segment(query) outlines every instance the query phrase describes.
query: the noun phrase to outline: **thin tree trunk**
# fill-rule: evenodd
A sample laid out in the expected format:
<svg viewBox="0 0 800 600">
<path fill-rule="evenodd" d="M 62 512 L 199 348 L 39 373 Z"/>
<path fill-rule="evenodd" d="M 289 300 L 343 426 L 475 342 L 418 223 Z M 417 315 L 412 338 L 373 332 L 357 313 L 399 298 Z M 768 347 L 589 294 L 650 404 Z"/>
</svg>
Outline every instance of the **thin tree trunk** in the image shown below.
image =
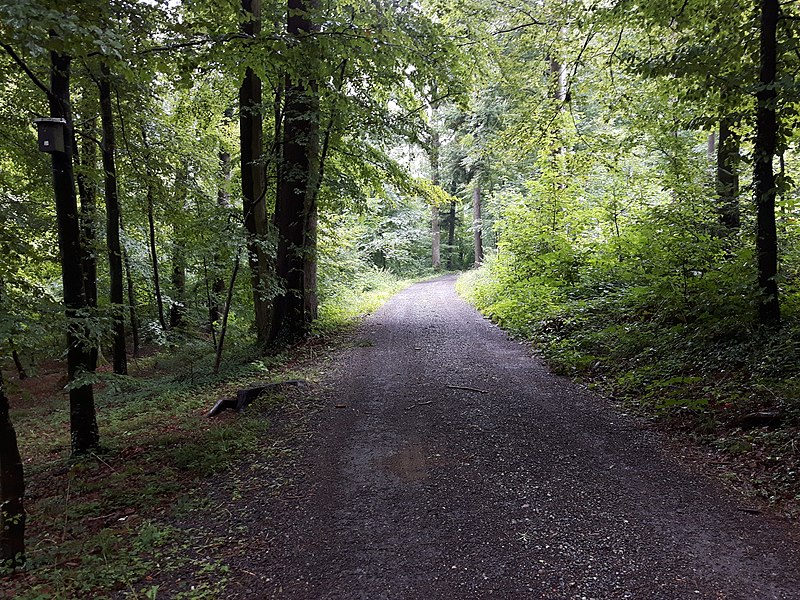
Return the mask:
<svg viewBox="0 0 800 600">
<path fill-rule="evenodd" d="M 187 303 L 186 284 L 186 262 L 183 233 L 179 224 L 175 223 L 173 227 L 172 250 L 172 266 L 171 281 L 173 288 L 173 300 L 170 306 L 170 327 L 174 329 L 182 325 Z M 181 209 L 185 208 L 187 186 L 189 175 L 189 169 L 188 162 L 183 161 L 176 175 L 175 192 L 175 203 Z"/>
<path fill-rule="evenodd" d="M 115 157 L 116 141 L 113 117 L 110 77 L 108 65 L 102 62 L 100 69 L 101 73 L 98 84 L 100 97 L 101 119 L 103 133 L 102 158 L 104 172 L 106 219 L 106 238 L 108 253 L 110 288 L 110 300 L 113 324 L 113 342 L 112 349 L 114 374 L 127 374 L 127 359 L 124 306 L 123 269 L 120 236 L 120 214 Z"/>
<path fill-rule="evenodd" d="M 165 317 L 163 299 L 160 284 L 160 278 L 155 233 L 154 204 L 154 196 L 152 188 L 152 183 L 148 181 L 147 194 L 147 198 L 149 234 L 149 243 L 153 277 L 154 289 L 157 306 L 158 316 L 159 322 L 163 330 L 167 330 L 167 325 Z"/>
<path fill-rule="evenodd" d="M 225 336 L 226 335 L 228 318 L 232 301 L 232 297 L 240 263 L 240 253 L 237 254 L 231 277 L 224 309 L 220 333 L 219 341 L 216 347 L 216 353 L 214 369 L 214 374 L 218 374 L 221 361 Z"/>
<path fill-rule="evenodd" d="M 129 314 L 134 357 L 138 356 L 140 347 L 139 336 L 139 322 L 136 309 L 135 293 L 131 268 L 127 252 L 123 247 L 123 261 L 125 269 L 129 310 Z"/>
<path fill-rule="evenodd" d="M 209 296 L 209 318 L 212 334 L 214 334 L 214 324 L 219 321 L 222 311 L 221 298 L 225 288 L 225 282 L 220 272 L 221 257 L 216 253 L 213 259 L 213 265 L 215 277 L 211 286 L 211 290 Z M 218 156 L 222 181 L 218 191 L 217 202 L 220 207 L 226 208 L 230 206 L 230 195 L 229 188 L 232 174 L 231 163 L 231 156 L 229 152 L 220 149 Z M 226 120 L 232 118 L 232 109 L 227 109 L 225 113 Z"/>
<path fill-rule="evenodd" d="M 83 147 L 83 162 L 81 158 L 73 129 L 72 141 L 73 153 L 73 161 L 76 171 L 76 179 L 80 201 L 81 245 L 83 280 L 83 284 L 87 305 L 92 308 L 97 308 L 97 280 L 96 217 L 96 189 L 94 179 L 86 173 L 96 169 L 96 150 L 95 141 L 87 137 Z M 90 371 L 94 372 L 97 366 L 99 349 L 94 343 L 89 349 L 90 357 Z M 96 121 L 92 119 L 87 126 L 87 132 L 92 136 L 95 132 Z"/>
<path fill-rule="evenodd" d="M 440 231 L 440 218 L 438 206 L 431 206 L 431 222 L 432 244 L 431 248 L 432 252 L 431 256 L 433 269 L 438 270 L 441 268 Z M 431 180 L 434 185 L 438 185 L 440 177 L 439 166 L 440 138 L 438 132 L 432 130 L 431 137 L 431 145 L 429 153 L 429 157 L 431 170 Z M 431 107 L 431 112 L 433 111 L 433 107 Z"/>
<path fill-rule="evenodd" d="M 309 321 L 316 313 L 316 228 L 317 224 L 316 185 L 320 167 L 319 150 L 319 104 L 315 81 L 294 80 L 286 76 L 284 93 L 282 163 L 279 174 L 275 219 L 278 236 L 276 272 L 286 289 L 274 299 L 272 328 L 270 341 L 294 342 L 305 335 Z M 287 32 L 299 44 L 299 38 L 317 29 L 307 13 L 318 5 L 315 0 L 288 0 Z"/>
<path fill-rule="evenodd" d="M 2 373 L 0 373 L 0 567 L 14 569 L 21 567 L 25 564 L 25 534 L 26 514 L 24 508 L 24 473 L 15 431 L 10 418 L 9 402 L 5 394 Z"/>
<path fill-rule="evenodd" d="M 96 150 L 95 141 L 87 137 L 83 147 L 83 161 L 77 149 L 76 141 L 73 134 L 74 163 L 77 172 L 76 177 L 80 201 L 82 264 L 84 276 L 84 289 L 88 305 L 93 308 L 97 306 L 97 273 L 95 244 L 96 240 L 95 222 L 96 214 L 96 188 L 91 176 L 87 172 L 93 171 L 96 166 Z M 95 134 L 95 122 L 93 118 L 86 127 L 87 133 L 92 136 Z"/>
<path fill-rule="evenodd" d="M 11 348 L 12 355 L 12 359 L 14 363 L 18 373 L 19 380 L 25 380 L 28 376 L 25 370 L 17 350 L 11 338 L 10 337 L 8 341 Z"/>
<path fill-rule="evenodd" d="M 729 119 L 723 118 L 720 122 L 719 138 L 717 146 L 717 167 L 716 190 L 718 197 L 718 207 L 720 221 L 725 231 L 737 230 L 740 226 L 739 189 L 739 178 L 738 173 L 740 157 L 740 142 L 738 134 L 731 130 L 731 123 Z"/>
<path fill-rule="evenodd" d="M 480 183 L 476 181 L 473 185 L 472 194 L 473 230 L 474 264 L 477 267 L 481 265 L 483 260 L 482 229 L 481 196 L 481 190 Z"/>
<path fill-rule="evenodd" d="M 265 345 L 269 338 L 270 320 L 270 305 L 267 293 L 269 270 L 269 261 L 264 246 L 267 230 L 266 199 L 266 188 L 263 151 L 263 116 L 261 111 L 262 93 L 262 81 L 249 66 L 239 92 L 241 165 L 244 220 L 247 237 L 248 263 L 250 267 L 256 332 L 259 345 Z M 242 24 L 243 34 L 254 37 L 260 30 L 261 0 L 242 0 L 242 9 L 253 17 Z"/>
<path fill-rule="evenodd" d="M 780 310 L 777 281 L 777 237 L 775 213 L 776 182 L 772 164 L 776 151 L 778 130 L 775 105 L 777 96 L 775 85 L 777 70 L 777 26 L 780 8 L 778 0 L 761 0 L 760 37 L 760 66 L 759 89 L 756 95 L 758 102 L 756 136 L 754 147 L 754 170 L 755 200 L 757 208 L 757 238 L 756 243 L 758 267 L 758 285 L 761 298 L 758 313 L 760 323 L 765 326 L 776 327 L 780 326 Z"/>
<path fill-rule="evenodd" d="M 454 268 L 455 236 L 456 214 L 456 205 L 455 201 L 451 201 L 448 216 L 448 253 L 447 266 L 450 271 Z"/>
<path fill-rule="evenodd" d="M 186 301 L 186 264 L 185 255 L 181 243 L 177 239 L 178 235 L 176 232 L 172 250 L 173 254 L 172 259 L 172 273 L 171 282 L 174 289 L 175 297 L 170 307 L 170 328 L 176 328 L 182 325 Z"/>
<path fill-rule="evenodd" d="M 88 338 L 85 325 L 80 321 L 80 313 L 88 307 L 83 282 L 82 255 L 72 159 L 72 119 L 70 109 L 69 83 L 71 58 L 52 51 L 51 56 L 50 89 L 52 93 L 49 99 L 51 117 L 65 119 L 65 152 L 51 152 L 62 273 L 64 301 L 67 320 L 67 359 L 68 381 L 72 382 L 84 372 L 92 372 L 92 354 L 83 341 Z M 73 454 L 86 453 L 100 446 L 92 384 L 73 386 L 69 392 L 70 404 L 71 446 Z"/>
</svg>

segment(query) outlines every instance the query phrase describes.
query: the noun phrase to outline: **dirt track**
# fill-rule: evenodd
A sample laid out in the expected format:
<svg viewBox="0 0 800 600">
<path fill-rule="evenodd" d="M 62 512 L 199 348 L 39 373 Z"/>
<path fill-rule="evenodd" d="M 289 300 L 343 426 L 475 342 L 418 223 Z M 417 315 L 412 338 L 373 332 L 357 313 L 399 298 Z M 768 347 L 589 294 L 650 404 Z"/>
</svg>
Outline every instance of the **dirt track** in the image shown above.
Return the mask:
<svg viewBox="0 0 800 600">
<path fill-rule="evenodd" d="M 265 499 L 253 481 L 252 498 L 243 498 L 239 522 L 247 524 L 251 550 L 226 558 L 232 570 L 228 597 L 310 599 L 402 599 L 567 598 L 571 599 L 800 598 L 800 543 L 787 522 L 740 510 L 748 505 L 671 457 L 657 437 L 563 378 L 553 376 L 520 344 L 513 342 L 455 295 L 452 276 L 416 285 L 399 294 L 364 324 L 358 335 L 364 342 L 342 356 L 325 386 L 325 407 L 317 417 L 317 429 L 298 464 L 303 476 L 288 497 Z"/>
</svg>

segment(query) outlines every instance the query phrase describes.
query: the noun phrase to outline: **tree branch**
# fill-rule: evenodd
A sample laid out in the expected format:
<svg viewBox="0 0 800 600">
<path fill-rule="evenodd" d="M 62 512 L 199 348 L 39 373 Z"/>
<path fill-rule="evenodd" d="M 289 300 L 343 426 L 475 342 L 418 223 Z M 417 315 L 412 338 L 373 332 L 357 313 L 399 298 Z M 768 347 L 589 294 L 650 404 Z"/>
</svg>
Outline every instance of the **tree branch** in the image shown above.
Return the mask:
<svg viewBox="0 0 800 600">
<path fill-rule="evenodd" d="M 512 32 L 533 26 L 542 26 L 547 24 L 537 20 L 533 20 L 533 21 L 512 27 L 503 29 L 497 30 L 491 33 L 491 35 L 499 35 Z"/>
<path fill-rule="evenodd" d="M 0 46 L 5 50 L 14 61 L 20 67 L 36 86 L 40 88 L 49 98 L 54 98 L 52 91 L 39 79 L 27 65 L 23 59 L 16 53 L 10 45 L 0 42 Z"/>
</svg>

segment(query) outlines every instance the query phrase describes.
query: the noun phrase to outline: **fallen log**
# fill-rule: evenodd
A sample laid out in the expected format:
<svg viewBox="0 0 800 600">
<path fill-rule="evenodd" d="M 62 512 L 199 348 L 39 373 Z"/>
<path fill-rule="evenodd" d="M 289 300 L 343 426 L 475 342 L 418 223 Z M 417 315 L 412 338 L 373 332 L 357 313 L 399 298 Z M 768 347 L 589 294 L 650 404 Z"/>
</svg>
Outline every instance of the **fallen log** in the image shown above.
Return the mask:
<svg viewBox="0 0 800 600">
<path fill-rule="evenodd" d="M 251 403 L 261 395 L 266 392 L 282 386 L 300 386 L 308 383 L 304 380 L 289 380 L 278 382 L 259 382 L 238 390 L 236 397 L 221 398 L 205 416 L 212 417 L 217 415 L 227 409 L 232 409 L 241 412 Z"/>
</svg>

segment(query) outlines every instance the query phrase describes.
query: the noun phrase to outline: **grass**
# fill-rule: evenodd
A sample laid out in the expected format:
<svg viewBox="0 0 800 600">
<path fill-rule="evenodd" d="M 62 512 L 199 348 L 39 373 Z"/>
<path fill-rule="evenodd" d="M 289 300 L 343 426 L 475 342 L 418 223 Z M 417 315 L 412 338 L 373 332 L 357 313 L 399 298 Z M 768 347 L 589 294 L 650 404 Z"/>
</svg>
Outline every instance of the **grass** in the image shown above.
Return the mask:
<svg viewBox="0 0 800 600">
<path fill-rule="evenodd" d="M 191 340 L 182 346 L 131 361 L 129 377 L 102 375 L 95 392 L 103 450 L 79 460 L 70 459 L 67 399 L 60 390 L 63 365 L 53 363 L 36 378 L 12 386 L 12 416 L 17 431 L 27 477 L 26 508 L 28 512 L 28 562 L 26 570 L 0 579 L 0 596 L 30 600 L 48 598 L 105 598 L 120 591 L 133 598 L 155 598 L 159 592 L 153 576 L 165 569 L 190 568 L 197 576 L 195 587 L 174 597 L 215 598 L 226 577 L 223 567 L 197 550 L 202 541 L 168 524 L 175 517 L 213 508 L 191 493 L 205 477 L 227 472 L 233 502 L 244 492 L 231 468 L 249 454 L 271 452 L 276 460 L 282 460 L 282 447 L 270 441 L 274 430 L 270 417 L 284 401 L 280 392 L 260 399 L 243 414 L 225 413 L 211 420 L 204 416 L 219 398 L 230 396 L 253 381 L 319 378 L 320 357 L 330 356 L 348 340 L 344 334 L 360 317 L 374 310 L 407 283 L 386 276 L 369 287 L 323 304 L 319 330 L 305 343 L 275 357 L 256 357 L 249 351 L 232 349 L 220 375 L 211 375 L 213 354 L 209 344 Z"/>
</svg>

